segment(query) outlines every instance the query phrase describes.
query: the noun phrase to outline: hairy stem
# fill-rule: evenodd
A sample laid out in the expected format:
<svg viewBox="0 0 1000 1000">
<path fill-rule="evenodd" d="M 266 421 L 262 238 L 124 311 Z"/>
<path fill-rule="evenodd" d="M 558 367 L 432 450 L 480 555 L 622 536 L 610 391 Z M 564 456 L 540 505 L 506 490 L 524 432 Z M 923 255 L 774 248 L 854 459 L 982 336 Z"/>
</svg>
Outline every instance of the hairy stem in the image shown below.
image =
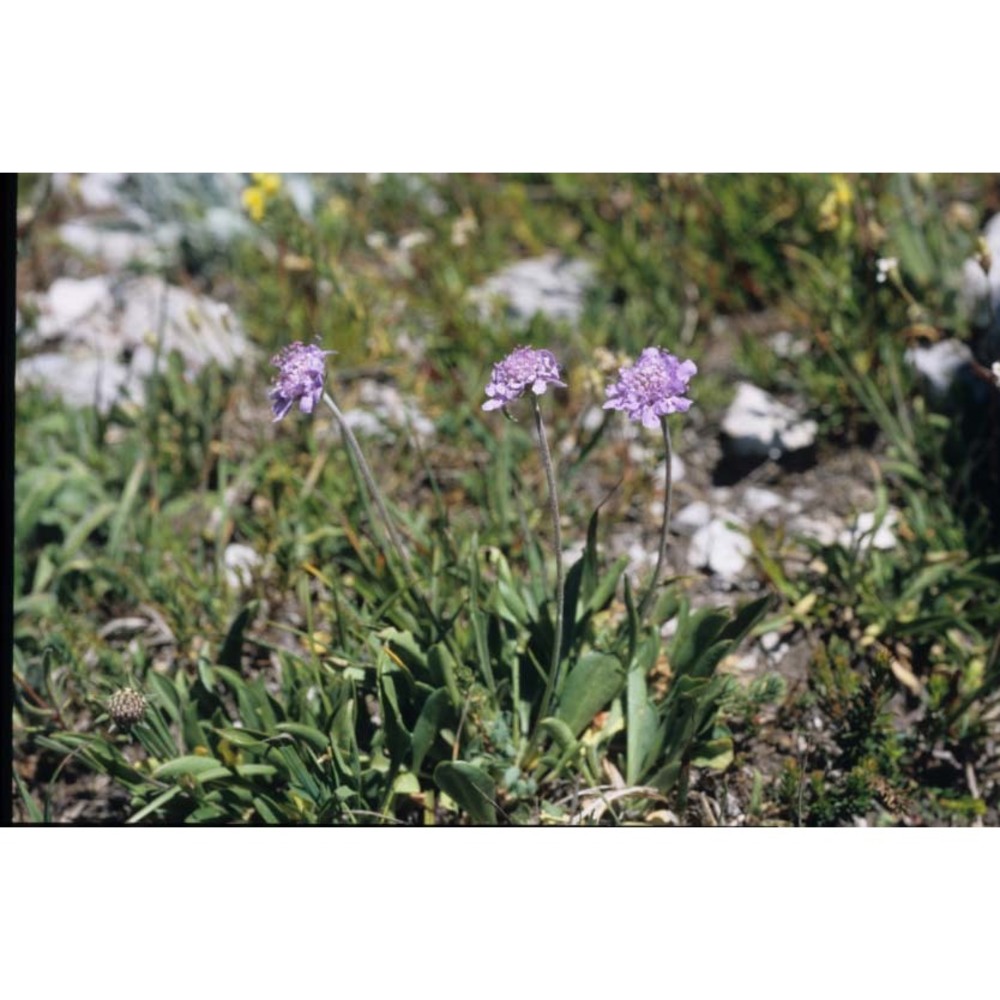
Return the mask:
<svg viewBox="0 0 1000 1000">
<path fill-rule="evenodd" d="M 548 485 L 550 513 L 552 517 L 556 568 L 556 613 L 550 670 L 540 717 L 545 718 L 553 691 L 558 690 L 561 669 L 561 651 L 563 627 L 564 581 L 560 520 L 560 516 L 553 464 L 547 441 L 540 407 L 537 396 L 533 396 L 534 413 L 539 445 Z"/>
<path fill-rule="evenodd" d="M 411 566 L 409 558 L 382 499 L 370 468 L 357 441 L 342 412 L 328 392 L 324 392 L 323 399 L 336 417 L 346 442 L 356 461 L 369 492 L 375 504 L 395 551 L 405 567 L 409 570 Z"/>
<path fill-rule="evenodd" d="M 672 497 L 672 451 L 671 440 L 667 416 L 661 416 L 661 425 L 665 446 L 665 485 L 664 506 L 657 560 L 653 574 L 647 589 L 639 604 L 638 613 L 640 620 L 644 619 L 655 594 L 657 588 L 664 563 L 668 539 Z"/>
</svg>

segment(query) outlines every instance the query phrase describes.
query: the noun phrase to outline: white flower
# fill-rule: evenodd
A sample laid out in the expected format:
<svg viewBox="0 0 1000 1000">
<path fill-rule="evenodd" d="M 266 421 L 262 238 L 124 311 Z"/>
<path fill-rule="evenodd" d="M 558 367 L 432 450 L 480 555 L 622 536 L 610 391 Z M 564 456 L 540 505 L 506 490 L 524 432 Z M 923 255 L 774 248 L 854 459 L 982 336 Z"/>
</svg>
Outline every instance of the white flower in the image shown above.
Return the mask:
<svg viewBox="0 0 1000 1000">
<path fill-rule="evenodd" d="M 884 283 L 889 273 L 897 269 L 899 263 L 897 258 L 891 257 L 889 258 L 879 258 L 876 263 L 878 273 L 876 279 L 877 283 Z"/>
<path fill-rule="evenodd" d="M 991 369 L 996 385 L 1000 388 L 1000 361 L 993 363 Z"/>
</svg>

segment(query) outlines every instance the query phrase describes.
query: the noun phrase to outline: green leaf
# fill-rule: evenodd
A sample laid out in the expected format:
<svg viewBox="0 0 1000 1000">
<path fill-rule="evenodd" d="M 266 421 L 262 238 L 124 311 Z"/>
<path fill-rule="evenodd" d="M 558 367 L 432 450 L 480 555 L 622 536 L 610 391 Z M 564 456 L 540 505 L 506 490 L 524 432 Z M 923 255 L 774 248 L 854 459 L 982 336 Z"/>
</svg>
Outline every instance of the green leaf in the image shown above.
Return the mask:
<svg viewBox="0 0 1000 1000">
<path fill-rule="evenodd" d="M 269 757 L 272 761 L 276 759 L 279 764 L 287 772 L 296 791 L 316 804 L 324 795 L 324 790 L 312 774 L 300 755 L 296 746 L 280 746 L 272 744 Z"/>
<path fill-rule="evenodd" d="M 658 657 L 660 646 L 660 638 L 657 630 L 652 630 L 639 646 L 628 668 L 626 699 L 627 722 L 626 731 L 626 782 L 630 785 L 639 784 L 649 769 L 653 766 L 663 747 L 664 737 L 661 713 L 649 698 L 647 677 Z"/>
<path fill-rule="evenodd" d="M 146 470 L 146 460 L 143 456 L 136 461 L 123 490 L 109 528 L 108 553 L 112 560 L 120 561 L 122 552 L 122 537 L 125 526 L 130 520 L 137 494 Z"/>
<path fill-rule="evenodd" d="M 215 679 L 214 672 L 211 665 L 208 660 L 203 657 L 199 656 L 197 662 L 197 668 L 199 679 L 206 692 L 210 694 L 214 692 L 215 684 Z"/>
<path fill-rule="evenodd" d="M 732 620 L 725 626 L 720 634 L 719 638 L 730 641 L 735 645 L 740 642 L 765 614 L 773 600 L 767 595 L 755 601 L 750 602 L 741 607 Z"/>
<path fill-rule="evenodd" d="M 133 734 L 152 757 L 167 759 L 177 756 L 180 752 L 167 725 L 164 721 L 162 713 L 155 709 L 149 709 L 146 714 L 142 723 L 134 727 Z"/>
<path fill-rule="evenodd" d="M 43 823 L 45 817 L 31 796 L 16 768 L 12 768 L 20 797 L 28 814 L 29 821 L 33 823 Z"/>
<path fill-rule="evenodd" d="M 589 612 L 596 612 L 604 609 L 612 599 L 616 591 L 618 583 L 622 577 L 629 560 L 628 556 L 621 556 L 598 582 L 588 598 L 585 610 Z"/>
<path fill-rule="evenodd" d="M 498 580 L 496 586 L 496 592 L 498 596 L 497 609 L 501 617 L 513 624 L 524 627 L 531 623 L 532 617 L 515 586 L 502 580 Z"/>
<path fill-rule="evenodd" d="M 592 651 L 583 655 L 570 672 L 562 686 L 556 717 L 564 722 L 576 737 L 610 701 L 620 693 L 625 683 L 625 671 L 618 657 L 603 653 Z"/>
<path fill-rule="evenodd" d="M 412 773 L 407 771 L 399 774 L 394 781 L 392 788 L 394 793 L 404 795 L 419 794 L 420 790 L 420 783 L 416 776 Z"/>
<path fill-rule="evenodd" d="M 734 758 L 733 742 L 731 736 L 720 736 L 713 739 L 700 742 L 695 747 L 691 760 L 693 765 L 721 771 L 728 767 L 732 762 Z"/>
<path fill-rule="evenodd" d="M 180 705 L 180 698 L 176 689 L 170 678 L 152 669 L 148 674 L 146 679 L 149 686 L 157 694 L 159 703 L 173 721 L 179 724 L 181 720 Z"/>
<path fill-rule="evenodd" d="M 197 755 L 186 755 L 164 763 L 153 772 L 153 778 L 173 778 L 187 775 L 194 776 L 221 767 L 221 762 L 214 757 Z"/>
<path fill-rule="evenodd" d="M 386 736 L 386 744 L 394 762 L 398 766 L 405 760 L 411 745 L 411 737 L 405 726 L 399 705 L 393 677 L 382 671 L 379 678 L 380 701 Z"/>
<path fill-rule="evenodd" d="M 199 716 L 199 708 L 196 701 L 189 700 L 184 703 L 182 711 L 182 734 L 187 750 L 194 751 L 200 747 L 209 748 L 209 740 L 206 728 Z"/>
<path fill-rule="evenodd" d="M 419 773 L 424 759 L 445 723 L 453 715 L 450 692 L 443 687 L 432 693 L 427 699 L 415 724 L 412 737 L 412 759 L 411 766 L 414 773 Z"/>
<path fill-rule="evenodd" d="M 225 727 L 227 728 L 215 728 L 213 731 L 236 748 L 263 750 L 267 748 L 266 735 L 262 733 L 258 733 L 241 728 Z"/>
<path fill-rule="evenodd" d="M 434 772 L 434 780 L 439 789 L 453 799 L 459 807 L 469 814 L 470 818 L 476 823 L 491 824 L 496 822 L 495 802 L 496 790 L 494 782 L 485 772 L 471 764 L 461 761 L 439 763 Z"/>
<path fill-rule="evenodd" d="M 159 795 L 141 809 L 126 820 L 126 825 L 131 825 L 136 824 L 150 815 L 182 792 L 182 788 L 178 785 L 174 785 L 165 792 Z"/>
<path fill-rule="evenodd" d="M 251 601 L 242 608 L 231 624 L 217 658 L 217 663 L 230 668 L 239 669 L 242 661 L 242 648 L 245 631 L 255 616 L 258 605 L 258 601 Z"/>
<path fill-rule="evenodd" d="M 69 560 L 84 543 L 93 531 L 114 514 L 117 505 L 109 500 L 100 504 L 81 519 L 67 536 L 62 546 L 61 557 L 64 562 Z"/>
<path fill-rule="evenodd" d="M 427 665 L 433 677 L 440 678 L 439 683 L 443 683 L 455 708 L 461 705 L 462 700 L 457 681 L 455 664 L 452 655 L 444 645 L 439 643 L 434 646 L 429 650 L 427 658 Z M 492 674 L 488 674 L 488 679 L 492 684 Z"/>
<path fill-rule="evenodd" d="M 659 627 L 671 620 L 680 613 L 683 602 L 678 596 L 674 588 L 670 587 L 659 597 L 654 606 L 650 618 L 650 624 L 655 627 Z"/>
<path fill-rule="evenodd" d="M 426 668 L 426 654 L 412 633 L 408 631 L 402 631 L 394 627 L 388 627 L 383 629 L 373 638 L 376 643 L 376 649 L 381 652 L 384 645 L 391 645 L 394 656 L 410 671 L 422 674 Z"/>
<path fill-rule="evenodd" d="M 254 797 L 252 801 L 254 807 L 265 822 L 271 824 L 278 824 L 282 822 L 282 818 L 279 812 L 276 804 L 268 800 L 266 796 L 260 795 Z"/>
<path fill-rule="evenodd" d="M 241 719 L 248 729 L 267 732 L 275 727 L 277 720 L 262 681 L 246 682 L 237 671 L 225 666 L 217 665 L 213 668 L 217 679 L 232 689 L 236 694 Z"/>
<path fill-rule="evenodd" d="M 670 660 L 672 669 L 677 676 L 693 673 L 697 676 L 705 676 L 705 665 L 700 662 L 704 655 L 730 621 L 728 612 L 703 609 L 691 615 L 682 613 L 676 634 L 670 648 Z"/>
<path fill-rule="evenodd" d="M 573 752 L 579 744 L 575 735 L 563 720 L 551 717 L 543 720 L 539 723 L 540 728 L 551 736 L 562 752 Z"/>
<path fill-rule="evenodd" d="M 670 762 L 661 767 L 646 783 L 665 794 L 669 792 L 677 781 L 680 775 L 682 767 L 682 762 L 678 759 Z"/>
<path fill-rule="evenodd" d="M 330 741 L 326 735 L 315 727 L 295 722 L 282 722 L 277 724 L 275 728 L 280 732 L 285 732 L 300 738 L 321 754 L 329 749 Z"/>
<path fill-rule="evenodd" d="M 195 780 L 200 784 L 222 779 L 231 779 L 235 776 L 240 778 L 259 777 L 270 777 L 278 773 L 278 768 L 271 765 L 259 764 L 243 764 L 232 768 L 221 766 L 206 770 L 194 775 Z"/>
</svg>

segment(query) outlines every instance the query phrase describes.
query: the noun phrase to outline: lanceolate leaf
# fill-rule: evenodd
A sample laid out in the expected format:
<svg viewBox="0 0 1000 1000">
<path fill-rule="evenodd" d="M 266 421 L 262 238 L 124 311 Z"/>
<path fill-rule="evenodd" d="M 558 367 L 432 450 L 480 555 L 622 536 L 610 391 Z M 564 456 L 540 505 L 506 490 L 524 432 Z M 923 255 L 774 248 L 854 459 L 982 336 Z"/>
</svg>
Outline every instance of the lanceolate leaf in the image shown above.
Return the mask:
<svg viewBox="0 0 1000 1000">
<path fill-rule="evenodd" d="M 414 727 L 412 739 L 412 769 L 415 773 L 419 772 L 425 756 L 431 748 L 446 719 L 453 715 L 450 694 L 445 688 L 440 688 L 429 696 Z"/>
<path fill-rule="evenodd" d="M 469 763 L 460 761 L 439 763 L 434 772 L 434 780 L 440 790 L 447 794 L 477 823 L 491 824 L 496 822 L 495 798 L 496 790 L 493 780 L 481 769 Z"/>
<path fill-rule="evenodd" d="M 250 601 L 237 615 L 230 627 L 217 658 L 218 663 L 234 669 L 239 669 L 242 657 L 242 647 L 244 635 L 247 628 L 252 621 L 257 609 L 257 601 Z"/>
<path fill-rule="evenodd" d="M 626 701 L 627 724 L 626 729 L 626 780 L 629 785 L 639 784 L 650 767 L 654 765 L 662 749 L 664 738 L 661 711 L 650 701 L 647 678 L 657 659 L 660 646 L 659 634 L 652 632 L 639 646 L 628 670 Z"/>
<path fill-rule="evenodd" d="M 625 671 L 618 657 L 598 652 L 589 652 L 584 654 L 570 672 L 559 694 L 559 706 L 555 716 L 564 721 L 575 737 L 589 724 L 596 714 L 605 708 L 623 689 L 625 681 Z"/>
</svg>

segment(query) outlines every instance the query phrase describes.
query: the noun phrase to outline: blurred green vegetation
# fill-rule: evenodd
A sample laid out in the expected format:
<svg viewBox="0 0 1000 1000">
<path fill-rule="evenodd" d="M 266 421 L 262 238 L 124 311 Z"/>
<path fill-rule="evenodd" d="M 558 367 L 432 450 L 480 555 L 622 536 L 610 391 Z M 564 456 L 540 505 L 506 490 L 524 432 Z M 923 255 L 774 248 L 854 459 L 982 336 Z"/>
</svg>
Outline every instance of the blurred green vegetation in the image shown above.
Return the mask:
<svg viewBox="0 0 1000 1000">
<path fill-rule="evenodd" d="M 265 357 L 295 339 L 337 350 L 327 377 L 335 396 L 354 402 L 359 378 L 397 385 L 436 425 L 425 443 L 406 430 L 366 448 L 414 558 L 412 579 L 379 549 L 366 495 L 326 413 L 271 424 L 265 363 L 187 378 L 177 355 L 163 359 L 143 408 L 121 405 L 104 415 L 19 392 L 16 433 L 14 721 L 20 818 L 58 821 L 86 775 L 107 775 L 121 792 L 111 816 L 136 822 L 526 823 L 707 821 L 691 790 L 719 801 L 753 771 L 742 812 L 754 823 L 997 822 L 996 746 L 1000 682 L 1000 407 L 988 384 L 957 384 L 947 407 L 927 398 L 903 351 L 948 336 L 977 343 L 960 298 L 961 272 L 1000 189 L 989 177 L 769 175 L 457 175 L 314 178 L 315 208 L 303 215 L 279 179 L 254 174 L 243 200 L 254 229 L 198 272 L 209 291 L 227 298 Z M 632 357 L 652 343 L 698 361 L 699 434 L 714 432 L 738 376 L 798 401 L 820 424 L 819 461 L 849 446 L 871 450 L 881 513 L 898 511 L 897 548 L 810 544 L 807 565 L 792 557 L 798 541 L 758 529 L 752 533 L 759 579 L 769 595 L 738 610 L 691 609 L 688 580 L 666 587 L 649 624 L 638 620 L 621 563 L 606 559 L 588 480 L 610 491 L 619 477 L 601 429 L 581 436 L 581 412 L 602 397 L 600 349 Z M 565 675 L 554 693 L 546 689 L 554 620 L 544 486 L 529 423 L 480 412 L 489 366 L 519 343 L 556 347 L 570 390 L 544 397 L 551 439 L 577 442 L 561 460 L 564 519 L 584 551 L 567 578 Z M 478 307 L 468 292 L 509 262 L 554 251 L 594 264 L 579 324 Z M 766 677 L 747 686 L 720 665 L 748 637 L 770 630 L 809 646 L 805 686 Z M 19 251 L 27 276 L 59 272 L 58 210 L 44 206 Z M 150 700 L 144 721 L 123 733 L 108 724 L 107 697 L 129 683 Z M 224 550 L 238 540 L 263 557 L 249 589 L 227 579 Z M 769 337 L 783 330 L 797 338 L 799 353 L 776 354 Z M 22 182 L 24 204 L 44 178 Z M 899 261 L 881 282 L 878 260 Z"/>
</svg>

